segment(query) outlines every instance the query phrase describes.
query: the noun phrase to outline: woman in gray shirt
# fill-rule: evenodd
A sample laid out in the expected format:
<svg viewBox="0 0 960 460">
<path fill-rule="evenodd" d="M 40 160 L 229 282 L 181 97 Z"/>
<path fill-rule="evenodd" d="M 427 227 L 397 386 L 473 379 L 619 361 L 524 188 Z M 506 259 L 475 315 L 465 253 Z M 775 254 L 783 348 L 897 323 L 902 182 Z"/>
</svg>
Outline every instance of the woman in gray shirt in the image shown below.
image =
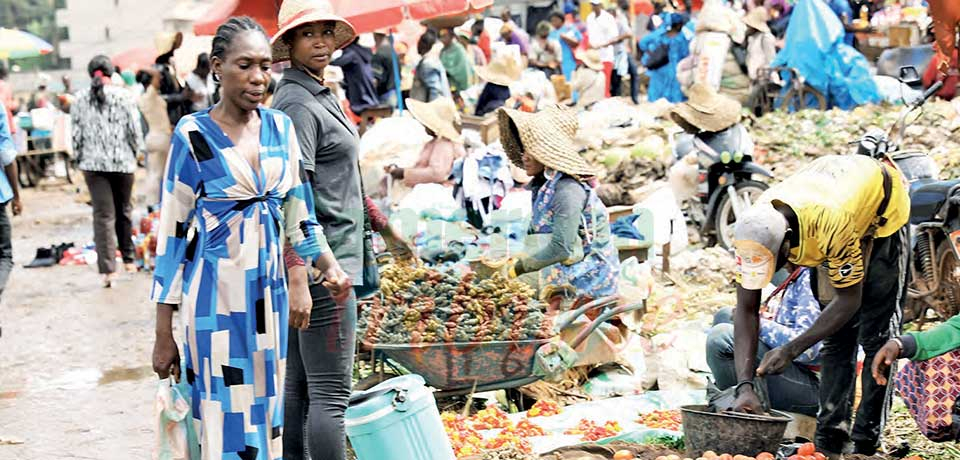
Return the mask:
<svg viewBox="0 0 960 460">
<path fill-rule="evenodd" d="M 287 69 L 277 87 L 272 107 L 286 113 L 293 121 L 304 158 L 304 167 L 314 190 L 316 214 L 337 261 L 356 286 L 363 284 L 363 236 L 364 210 L 358 161 L 358 136 L 330 89 L 324 86 L 322 76 L 335 51 L 348 45 L 355 36 L 353 26 L 335 14 L 326 0 L 283 2 L 279 15 L 279 31 L 272 40 L 274 62 L 291 61 L 291 68 Z M 306 329 L 292 330 L 289 336 L 285 393 L 285 431 L 283 439 L 285 459 L 305 459 L 303 430 L 297 429 L 306 423 L 306 435 L 312 460 L 344 460 L 346 450 L 344 415 L 350 394 L 356 319 L 356 299 L 353 294 L 343 302 L 336 302 L 322 285 L 317 282 L 308 289 L 313 302 Z M 291 278 L 291 305 L 302 291 L 292 286 L 299 281 Z M 295 257 L 287 257 L 289 265 L 298 263 Z"/>
</svg>

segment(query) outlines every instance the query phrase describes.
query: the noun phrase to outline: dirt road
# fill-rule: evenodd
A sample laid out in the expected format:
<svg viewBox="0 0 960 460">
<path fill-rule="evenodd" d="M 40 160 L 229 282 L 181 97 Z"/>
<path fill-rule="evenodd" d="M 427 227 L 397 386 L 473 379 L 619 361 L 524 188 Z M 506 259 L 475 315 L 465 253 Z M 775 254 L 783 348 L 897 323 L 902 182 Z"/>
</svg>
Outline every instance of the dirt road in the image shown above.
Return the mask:
<svg viewBox="0 0 960 460">
<path fill-rule="evenodd" d="M 64 242 L 85 243 L 92 240 L 91 207 L 77 202 L 78 192 L 76 186 L 24 191 L 25 214 L 13 220 L 14 257 L 16 265 L 0 304 L 0 460 L 95 459 L 149 459 L 154 436 L 152 424 L 153 402 L 158 381 L 149 366 L 153 340 L 154 308 L 148 301 L 150 277 L 146 272 L 126 276 L 111 289 L 102 288 L 95 266 L 60 266 L 25 270 L 22 265 L 32 260 L 36 248 Z"/>
</svg>

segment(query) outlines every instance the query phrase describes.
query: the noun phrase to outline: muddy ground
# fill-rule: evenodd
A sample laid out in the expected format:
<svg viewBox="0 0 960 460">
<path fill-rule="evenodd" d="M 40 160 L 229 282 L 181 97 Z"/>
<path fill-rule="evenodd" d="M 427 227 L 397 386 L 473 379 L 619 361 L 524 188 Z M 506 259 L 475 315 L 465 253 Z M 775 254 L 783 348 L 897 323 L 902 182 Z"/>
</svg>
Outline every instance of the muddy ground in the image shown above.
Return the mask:
<svg viewBox="0 0 960 460">
<path fill-rule="evenodd" d="M 85 243 L 92 240 L 91 208 L 83 203 L 79 190 L 85 190 L 84 184 L 24 190 L 24 215 L 13 219 L 14 269 L 0 303 L 0 460 L 95 459 L 149 459 L 154 438 L 152 423 L 153 401 L 158 382 L 149 365 L 153 340 L 154 308 L 148 301 L 150 277 L 147 273 L 127 275 L 111 289 L 103 289 L 95 266 L 59 266 L 35 269 L 21 268 L 33 259 L 36 248 L 62 242 Z"/>
</svg>

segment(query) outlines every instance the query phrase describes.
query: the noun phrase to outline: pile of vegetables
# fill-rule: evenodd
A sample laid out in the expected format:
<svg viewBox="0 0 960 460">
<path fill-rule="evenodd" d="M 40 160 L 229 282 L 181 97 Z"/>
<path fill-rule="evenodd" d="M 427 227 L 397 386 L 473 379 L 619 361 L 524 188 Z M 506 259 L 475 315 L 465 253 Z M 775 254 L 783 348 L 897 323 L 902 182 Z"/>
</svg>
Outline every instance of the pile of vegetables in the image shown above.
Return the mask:
<svg viewBox="0 0 960 460">
<path fill-rule="evenodd" d="M 536 417 L 540 416 L 545 417 L 557 415 L 561 413 L 562 411 L 561 407 L 556 402 L 545 400 L 538 400 L 527 412 L 528 417 Z"/>
<path fill-rule="evenodd" d="M 506 413 L 495 405 L 491 405 L 471 417 L 467 417 L 450 412 L 441 413 L 441 419 L 455 454 L 458 458 L 476 454 L 486 450 L 497 450 L 508 448 L 524 453 L 532 453 L 532 447 L 526 438 L 546 435 L 545 429 L 525 418 L 515 424 L 508 419 Z M 494 438 L 486 440 L 478 431 L 500 429 Z"/>
<path fill-rule="evenodd" d="M 590 442 L 611 437 L 619 434 L 622 430 L 618 422 L 614 421 L 608 421 L 601 425 L 597 424 L 591 420 L 587 419 L 581 419 L 576 428 L 565 430 L 564 434 L 573 435 L 582 435 L 581 440 Z"/>
<path fill-rule="evenodd" d="M 497 274 L 488 279 L 479 280 L 471 272 L 461 277 L 454 273 L 421 266 L 392 264 L 385 266 L 381 274 L 381 295 L 375 298 L 370 308 L 366 309 L 359 320 L 358 329 L 365 343 L 406 344 L 459 342 L 514 341 L 548 338 L 552 335 L 552 324 L 544 317 L 545 305 L 533 299 L 533 289 L 518 280 L 508 280 Z"/>
<path fill-rule="evenodd" d="M 642 414 L 636 422 L 649 428 L 661 429 L 675 431 L 681 431 L 682 417 L 679 410 L 658 410 L 646 414 Z"/>
</svg>

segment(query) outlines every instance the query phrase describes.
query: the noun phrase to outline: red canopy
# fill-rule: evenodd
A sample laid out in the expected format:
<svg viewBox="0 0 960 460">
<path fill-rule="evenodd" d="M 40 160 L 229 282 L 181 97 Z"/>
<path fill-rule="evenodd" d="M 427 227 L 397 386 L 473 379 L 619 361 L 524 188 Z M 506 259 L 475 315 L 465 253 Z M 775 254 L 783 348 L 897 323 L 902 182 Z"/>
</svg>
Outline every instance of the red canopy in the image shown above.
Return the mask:
<svg viewBox="0 0 960 460">
<path fill-rule="evenodd" d="M 495 0 L 383 0 L 371 1 L 349 0 L 332 0 L 333 10 L 353 24 L 359 34 L 399 25 L 404 19 L 423 20 L 438 17 L 480 11 L 492 5 Z M 194 33 L 198 35 L 213 35 L 219 25 L 231 16 L 247 15 L 257 20 L 271 35 L 277 31 L 277 17 L 281 0 L 219 0 L 194 26 Z"/>
<path fill-rule="evenodd" d="M 124 70 L 130 70 L 135 71 L 153 66 L 157 56 L 157 51 L 151 47 L 145 48 L 139 47 L 126 50 L 111 57 L 112 63 Z"/>
</svg>

